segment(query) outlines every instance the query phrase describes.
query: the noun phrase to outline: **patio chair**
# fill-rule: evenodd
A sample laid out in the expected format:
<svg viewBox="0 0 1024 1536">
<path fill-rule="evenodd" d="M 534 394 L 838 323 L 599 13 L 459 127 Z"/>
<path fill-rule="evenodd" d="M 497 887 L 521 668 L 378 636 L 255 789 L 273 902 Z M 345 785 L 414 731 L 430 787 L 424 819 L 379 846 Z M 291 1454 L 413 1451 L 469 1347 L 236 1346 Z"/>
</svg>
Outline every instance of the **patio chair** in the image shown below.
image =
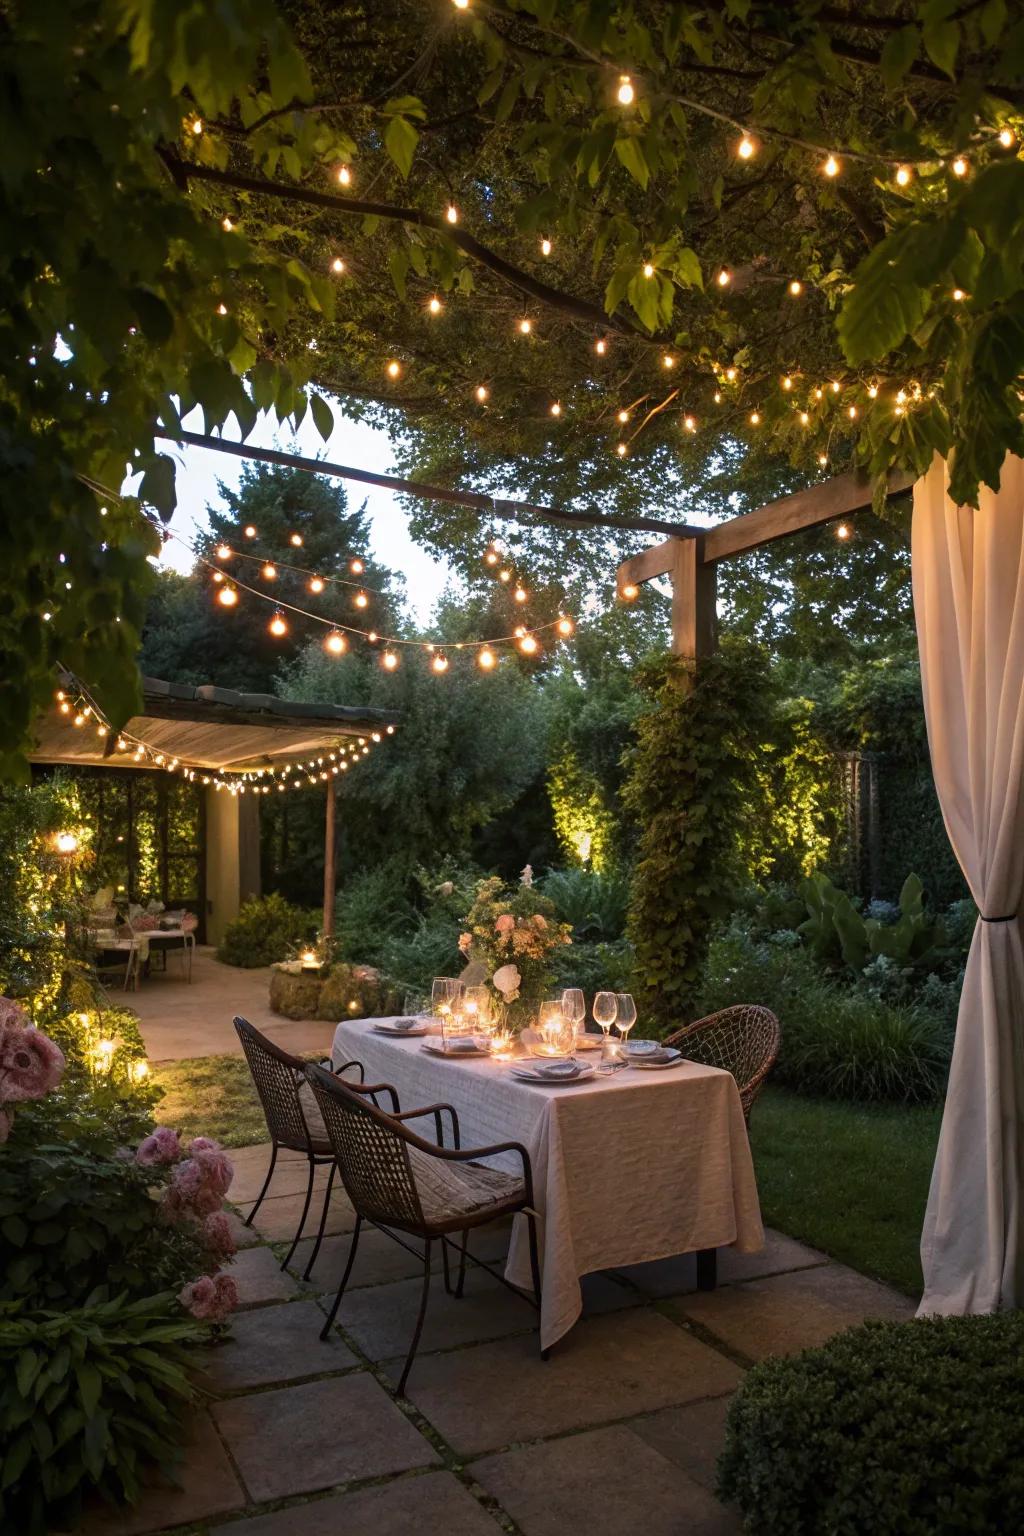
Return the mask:
<svg viewBox="0 0 1024 1536">
<path fill-rule="evenodd" d="M 778 1018 L 765 1005 L 737 1004 L 684 1026 L 666 1038 L 663 1043 L 680 1049 L 685 1057 L 699 1063 L 724 1069 L 732 1074 L 738 1087 L 745 1120 L 748 1126 L 752 1106 L 777 1058 L 781 1034 Z"/>
<path fill-rule="evenodd" d="M 305 1202 L 295 1237 L 280 1268 L 287 1268 L 302 1236 L 312 1197 L 316 1167 L 331 1165 L 316 1240 L 303 1276 L 308 1280 L 322 1242 L 335 1172 L 334 1154 L 315 1099 L 304 1076 L 305 1061 L 283 1050 L 243 1017 L 237 1015 L 233 1021 L 263 1110 L 272 1145 L 270 1165 L 258 1198 L 245 1220 L 245 1226 L 251 1226 L 273 1179 L 279 1149 L 302 1153 L 308 1159 L 309 1171 Z M 355 1069 L 361 1081 L 365 1075 L 361 1063 L 353 1061 L 341 1065 L 339 1072 Z M 380 1092 L 380 1085 L 374 1085 L 369 1092 Z"/>
<path fill-rule="evenodd" d="M 518 1212 L 526 1215 L 534 1296 L 530 1300 L 540 1310 L 541 1286 L 531 1163 L 527 1150 L 515 1141 L 467 1150 L 458 1145 L 458 1118 L 452 1106 L 439 1104 L 400 1113 L 386 1113 L 349 1085 L 321 1068 L 309 1064 L 306 1073 L 334 1151 L 340 1176 L 357 1216 L 346 1266 L 320 1337 L 326 1339 L 336 1317 L 353 1267 L 363 1221 L 383 1231 L 424 1262 L 420 1304 L 411 1344 L 397 1388 L 403 1393 L 421 1337 L 428 1301 L 433 1244 L 440 1240 L 446 1289 L 458 1299 L 463 1293 L 467 1258 L 522 1297 L 525 1293 L 510 1285 L 498 1271 L 468 1253 L 468 1232 L 501 1216 Z M 432 1115 L 439 1126 L 442 1112 L 450 1114 L 457 1145 L 450 1149 L 421 1138 L 404 1122 Z M 479 1160 L 503 1153 L 516 1154 L 521 1160 L 521 1174 L 487 1167 Z M 459 1255 L 459 1272 L 454 1292 L 449 1282 L 448 1247 Z M 399 1233 L 422 1241 L 422 1256 Z M 452 1233 L 460 1235 L 458 1248 L 449 1240 Z"/>
</svg>

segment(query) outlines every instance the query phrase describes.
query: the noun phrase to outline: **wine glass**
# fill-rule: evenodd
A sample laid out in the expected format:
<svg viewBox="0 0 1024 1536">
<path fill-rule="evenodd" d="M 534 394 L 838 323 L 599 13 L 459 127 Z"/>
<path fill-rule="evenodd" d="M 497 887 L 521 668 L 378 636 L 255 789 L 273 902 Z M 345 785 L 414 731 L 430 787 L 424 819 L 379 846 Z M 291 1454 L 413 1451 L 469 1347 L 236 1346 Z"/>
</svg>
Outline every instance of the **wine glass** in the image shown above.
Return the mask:
<svg viewBox="0 0 1024 1536">
<path fill-rule="evenodd" d="M 561 1002 L 562 1010 L 566 1017 L 572 1020 L 574 1032 L 574 1036 L 578 1037 L 583 1028 L 586 1012 L 586 1007 L 583 991 L 578 988 L 567 988 L 563 991 Z"/>
<path fill-rule="evenodd" d="M 634 1000 L 631 994 L 625 993 L 616 994 L 617 1011 L 616 1016 L 616 1027 L 623 1040 L 626 1054 L 628 1060 L 628 1035 L 636 1020 L 637 1012 Z"/>
<path fill-rule="evenodd" d="M 603 1032 L 602 1051 L 602 1058 L 599 1070 L 607 1072 L 613 1070 L 610 1035 L 611 1028 L 616 1018 L 618 1004 L 616 993 L 608 991 L 598 991 L 595 996 L 593 1006 L 593 1018 Z"/>
</svg>

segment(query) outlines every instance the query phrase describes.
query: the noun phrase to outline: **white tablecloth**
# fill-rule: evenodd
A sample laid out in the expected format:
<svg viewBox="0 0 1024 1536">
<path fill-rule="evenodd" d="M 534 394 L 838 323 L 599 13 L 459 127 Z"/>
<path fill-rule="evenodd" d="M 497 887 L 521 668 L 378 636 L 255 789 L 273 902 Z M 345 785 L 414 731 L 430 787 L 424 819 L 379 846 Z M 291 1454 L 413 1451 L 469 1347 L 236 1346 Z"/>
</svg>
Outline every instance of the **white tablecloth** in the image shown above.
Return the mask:
<svg viewBox="0 0 1024 1536">
<path fill-rule="evenodd" d="M 483 1058 L 452 1060 L 422 1051 L 423 1038 L 401 1039 L 373 1033 L 371 1020 L 340 1022 L 334 1035 L 333 1062 L 362 1061 L 368 1082 L 388 1082 L 397 1089 L 403 1110 L 440 1101 L 453 1104 L 459 1116 L 463 1148 L 519 1140 L 530 1153 L 540 1226 L 542 1281 L 541 1345 L 547 1349 L 572 1327 L 583 1310 L 579 1279 L 590 1272 L 731 1244 L 744 1253 L 763 1247 L 763 1232 L 753 1168 L 738 1090 L 730 1073 L 692 1063 L 664 1071 L 627 1070 L 568 1087 L 533 1086 L 510 1077 L 507 1064 Z M 505 1271 L 509 1281 L 531 1290 L 526 1223 L 517 1216 Z M 512 1156 L 487 1162 L 517 1172 L 521 1161 Z M 411 1126 L 429 1139 L 431 1122 Z"/>
</svg>

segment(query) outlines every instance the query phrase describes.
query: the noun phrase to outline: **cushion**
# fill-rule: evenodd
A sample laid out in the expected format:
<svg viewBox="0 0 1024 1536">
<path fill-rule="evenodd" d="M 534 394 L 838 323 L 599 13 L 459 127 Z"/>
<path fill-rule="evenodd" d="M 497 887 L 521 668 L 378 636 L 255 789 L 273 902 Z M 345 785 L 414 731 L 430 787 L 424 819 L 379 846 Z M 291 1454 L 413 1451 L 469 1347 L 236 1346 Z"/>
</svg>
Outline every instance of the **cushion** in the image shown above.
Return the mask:
<svg viewBox="0 0 1024 1536">
<path fill-rule="evenodd" d="M 304 1080 L 299 1084 L 298 1097 L 309 1135 L 313 1151 L 319 1155 L 331 1155 L 332 1149 L 329 1137 L 321 1112 L 312 1089 L 308 1082 Z M 300 1146 L 298 1150 L 306 1150 L 305 1146 Z"/>
<path fill-rule="evenodd" d="M 517 1202 L 525 1198 L 524 1184 L 521 1176 L 473 1162 L 457 1162 L 436 1158 L 410 1146 L 409 1155 L 424 1217 L 430 1225 L 444 1225 L 463 1217 L 476 1217 L 485 1211 Z"/>
</svg>

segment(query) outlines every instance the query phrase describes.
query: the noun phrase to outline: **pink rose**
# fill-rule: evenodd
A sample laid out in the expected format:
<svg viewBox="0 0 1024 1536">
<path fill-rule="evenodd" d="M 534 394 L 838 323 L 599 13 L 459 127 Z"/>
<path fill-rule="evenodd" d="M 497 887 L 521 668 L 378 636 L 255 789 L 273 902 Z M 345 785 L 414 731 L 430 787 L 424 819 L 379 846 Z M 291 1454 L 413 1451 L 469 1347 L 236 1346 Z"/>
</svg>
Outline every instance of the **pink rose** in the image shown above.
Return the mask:
<svg viewBox="0 0 1024 1536">
<path fill-rule="evenodd" d="M 536 927 L 542 931 L 546 930 L 548 926 L 547 922 L 543 915 L 537 912 L 533 917 L 533 922 Z"/>
<path fill-rule="evenodd" d="M 219 1323 L 224 1321 L 237 1304 L 238 1299 L 237 1286 L 232 1278 L 222 1273 L 215 1276 L 203 1276 L 185 1286 L 178 1296 L 179 1303 L 198 1320 Z"/>
<path fill-rule="evenodd" d="M 463 933 L 459 935 L 458 943 L 458 947 L 461 953 L 467 953 L 471 947 L 472 943 L 472 933 Z"/>
<path fill-rule="evenodd" d="M 206 1217 L 203 1226 L 203 1234 L 207 1244 L 216 1259 L 220 1262 L 233 1256 L 237 1247 L 226 1212 L 218 1211 Z"/>
<path fill-rule="evenodd" d="M 50 1038 L 34 1027 L 24 1027 L 11 1019 L 8 1013 L 8 1020 L 0 1031 L 0 1102 L 9 1103 L 40 1099 L 60 1083 L 66 1060 L 61 1050 Z"/>
<path fill-rule="evenodd" d="M 143 1167 L 169 1165 L 178 1161 L 182 1155 L 178 1131 L 165 1127 L 158 1127 L 140 1143 L 135 1155 L 138 1163 Z"/>
<path fill-rule="evenodd" d="M 227 1194 L 233 1179 L 233 1163 L 217 1142 L 205 1137 L 193 1138 L 188 1150 L 190 1158 L 199 1163 L 202 1170 L 204 1182 L 222 1198 Z"/>
<path fill-rule="evenodd" d="M 495 930 L 500 934 L 505 935 L 511 932 L 515 929 L 515 919 L 513 915 L 507 913 L 499 916 L 495 923 Z"/>
<path fill-rule="evenodd" d="M 5 996 L 0 996 L 0 1037 L 7 1026 L 12 1025 L 23 1028 L 29 1026 L 30 1020 L 24 1009 L 12 999 Z"/>
</svg>

